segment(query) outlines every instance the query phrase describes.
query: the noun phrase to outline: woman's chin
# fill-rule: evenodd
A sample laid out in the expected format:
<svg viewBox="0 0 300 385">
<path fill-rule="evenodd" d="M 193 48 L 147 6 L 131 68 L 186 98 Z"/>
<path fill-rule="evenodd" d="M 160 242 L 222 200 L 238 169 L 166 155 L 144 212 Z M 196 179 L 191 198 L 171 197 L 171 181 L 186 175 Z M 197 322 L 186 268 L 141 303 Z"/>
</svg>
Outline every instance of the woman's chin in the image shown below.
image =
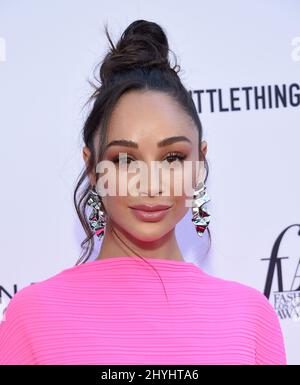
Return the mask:
<svg viewBox="0 0 300 385">
<path fill-rule="evenodd" d="M 133 226 L 130 231 L 131 236 L 141 242 L 153 242 L 158 240 L 167 232 L 168 232 L 165 228 L 160 225 L 156 223 L 150 223 L 152 224 L 147 223 L 146 225 L 139 225 L 138 230 L 137 228 L 135 232 Z"/>
</svg>

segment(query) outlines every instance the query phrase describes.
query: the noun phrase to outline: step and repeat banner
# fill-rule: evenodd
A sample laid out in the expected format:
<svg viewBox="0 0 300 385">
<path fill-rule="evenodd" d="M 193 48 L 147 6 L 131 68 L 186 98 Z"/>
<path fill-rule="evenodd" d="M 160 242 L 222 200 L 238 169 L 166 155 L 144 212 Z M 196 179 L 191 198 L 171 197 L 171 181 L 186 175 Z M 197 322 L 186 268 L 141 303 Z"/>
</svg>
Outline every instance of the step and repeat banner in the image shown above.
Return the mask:
<svg viewBox="0 0 300 385">
<path fill-rule="evenodd" d="M 277 312 L 284 335 L 288 364 L 300 364 L 300 188 L 299 165 L 300 127 L 300 6 L 299 1 L 188 1 L 183 4 L 170 1 L 154 1 L 150 3 L 137 1 L 61 1 L 43 2 L 27 0 L 21 1 L 0 1 L 0 114 L 1 136 L 1 201 L 0 316 L 15 293 L 27 285 L 46 279 L 75 264 L 80 255 L 80 244 L 85 236 L 73 206 L 73 193 L 76 180 L 83 166 L 81 132 L 86 113 L 83 106 L 92 90 L 87 80 L 93 80 L 93 72 L 108 48 L 103 26 L 107 23 L 114 42 L 132 21 L 142 19 L 158 22 L 166 31 L 171 49 L 176 55 L 182 81 L 190 91 L 202 122 L 207 148 L 209 174 L 206 185 L 209 196 L 211 242 L 210 249 L 207 234 L 201 239 L 196 233 L 190 210 L 176 228 L 176 234 L 185 260 L 194 262 L 211 275 L 240 282 L 258 289 L 267 297 Z M 102 245 L 96 240 L 93 260 Z"/>
</svg>

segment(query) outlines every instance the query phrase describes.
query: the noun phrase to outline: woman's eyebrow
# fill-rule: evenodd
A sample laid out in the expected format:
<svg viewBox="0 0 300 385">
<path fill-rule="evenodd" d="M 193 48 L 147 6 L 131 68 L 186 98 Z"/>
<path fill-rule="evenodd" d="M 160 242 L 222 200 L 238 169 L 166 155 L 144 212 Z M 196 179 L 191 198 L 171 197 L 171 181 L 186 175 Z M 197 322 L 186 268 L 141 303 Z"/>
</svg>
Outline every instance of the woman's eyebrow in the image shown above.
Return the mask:
<svg viewBox="0 0 300 385">
<path fill-rule="evenodd" d="M 174 137 L 169 137 L 162 140 L 163 141 L 158 142 L 157 146 L 160 147 L 168 145 L 181 141 L 185 141 L 190 143 L 191 145 L 192 143 L 192 142 L 188 137 L 184 136 L 172 136 Z"/>
<path fill-rule="evenodd" d="M 172 136 L 174 137 L 169 137 L 164 139 L 157 143 L 157 146 L 160 147 L 166 146 L 180 141 L 184 141 L 188 142 L 192 145 L 192 142 L 188 137 L 184 136 Z M 110 142 L 110 143 L 106 145 L 105 150 L 106 150 L 110 147 L 115 145 L 128 147 L 137 148 L 138 148 L 138 144 L 136 142 L 129 140 L 123 139 L 119 139 L 121 140 L 114 140 Z"/>
</svg>

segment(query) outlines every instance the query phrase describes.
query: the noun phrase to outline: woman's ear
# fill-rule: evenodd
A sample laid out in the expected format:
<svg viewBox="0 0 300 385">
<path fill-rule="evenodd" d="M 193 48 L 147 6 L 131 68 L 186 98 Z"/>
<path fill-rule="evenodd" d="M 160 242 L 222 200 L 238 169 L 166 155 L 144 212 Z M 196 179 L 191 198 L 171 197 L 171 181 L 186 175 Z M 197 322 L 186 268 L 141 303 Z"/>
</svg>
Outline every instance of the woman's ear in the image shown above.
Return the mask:
<svg viewBox="0 0 300 385">
<path fill-rule="evenodd" d="M 87 168 L 88 166 L 88 161 L 90 157 L 91 154 L 89 148 L 85 146 L 84 146 L 82 151 L 83 153 L 83 158 L 86 165 Z M 91 186 L 95 186 L 96 184 L 96 177 L 95 172 L 90 172 L 89 174 L 89 178 Z"/>
<path fill-rule="evenodd" d="M 89 151 L 88 147 L 84 146 L 83 149 L 83 158 L 86 165 L 87 167 L 87 162 L 90 156 L 90 149 Z"/>
<path fill-rule="evenodd" d="M 201 150 L 204 155 L 205 156 L 206 156 L 207 150 L 207 143 L 204 139 L 201 143 Z"/>
<path fill-rule="evenodd" d="M 201 151 L 199 155 L 200 162 L 197 169 L 196 183 L 196 187 L 201 181 L 204 181 L 205 175 L 205 170 L 204 161 L 203 157 L 206 157 L 207 151 L 207 142 L 203 140 L 201 143 Z"/>
</svg>

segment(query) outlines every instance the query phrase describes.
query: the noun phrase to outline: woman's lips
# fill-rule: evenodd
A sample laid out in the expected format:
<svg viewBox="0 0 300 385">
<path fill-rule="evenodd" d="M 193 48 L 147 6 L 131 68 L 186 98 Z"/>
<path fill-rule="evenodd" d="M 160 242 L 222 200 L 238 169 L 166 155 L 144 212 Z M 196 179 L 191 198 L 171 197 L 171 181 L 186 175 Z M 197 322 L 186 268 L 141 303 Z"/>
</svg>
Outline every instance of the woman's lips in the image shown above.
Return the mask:
<svg viewBox="0 0 300 385">
<path fill-rule="evenodd" d="M 170 211 L 171 207 L 168 208 L 163 210 L 151 211 L 145 211 L 140 209 L 130 208 L 136 217 L 141 220 L 149 222 L 155 222 L 160 220 Z"/>
</svg>

